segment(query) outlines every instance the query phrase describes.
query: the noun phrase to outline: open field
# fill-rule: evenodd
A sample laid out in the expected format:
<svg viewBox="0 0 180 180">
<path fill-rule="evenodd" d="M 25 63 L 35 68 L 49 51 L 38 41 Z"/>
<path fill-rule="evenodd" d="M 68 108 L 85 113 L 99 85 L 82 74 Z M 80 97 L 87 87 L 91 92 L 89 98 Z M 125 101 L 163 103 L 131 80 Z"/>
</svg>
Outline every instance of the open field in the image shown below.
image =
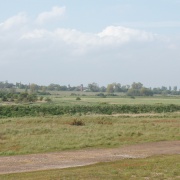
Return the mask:
<svg viewBox="0 0 180 180">
<path fill-rule="evenodd" d="M 51 153 L 80 150 L 105 149 L 108 151 L 112 148 L 122 148 L 128 145 L 134 145 L 144 143 L 173 141 L 180 140 L 180 115 L 179 111 L 180 99 L 175 97 L 168 97 L 164 98 L 158 97 L 143 97 L 133 99 L 129 97 L 117 97 L 101 98 L 93 96 L 80 96 L 81 100 L 76 100 L 76 96 L 68 96 L 64 97 L 60 95 L 51 95 L 52 103 L 38 102 L 23 106 L 2 106 L 0 110 L 0 130 L 0 156 L 24 155 L 33 154 Z M 102 163 L 85 167 L 72 168 L 60 170 L 42 171 L 29 173 L 0 175 L 0 179 L 6 180 L 13 179 L 104 179 L 169 179 L 178 179 L 180 175 L 178 174 L 179 160 L 179 155 L 174 155 L 170 156 L 162 156 L 143 159 L 129 159 L 107 163 Z"/>
<path fill-rule="evenodd" d="M 140 96 L 142 97 L 133 97 L 125 96 L 119 93 L 120 94 L 117 93 L 118 96 L 108 96 L 105 98 L 99 96 L 95 96 L 99 93 L 87 92 L 71 92 L 67 91 L 65 92 L 59 91 L 55 92 L 51 91 L 52 95 L 43 95 L 44 99 L 48 97 L 52 100 L 51 104 L 58 105 L 89 105 L 108 104 L 113 104 L 122 105 L 126 104 L 131 105 L 143 104 L 150 105 L 154 105 L 161 104 L 166 105 L 171 104 L 180 105 L 180 96 L 160 96 L 146 97 Z M 9 105 L 16 104 L 18 103 L 13 102 L 4 102 L 0 101 L 0 105 Z M 44 101 L 43 101 L 32 102 L 36 105 L 44 105 L 48 103 Z M 32 103 L 22 102 L 18 104 L 33 104 Z M 77 96 L 81 98 L 81 100 L 76 100 Z M 71 94 L 76 94 L 72 96 Z"/>
<path fill-rule="evenodd" d="M 34 179 L 38 180 L 67 179 L 67 180 L 74 179 L 81 180 L 79 179 L 95 180 L 108 179 L 117 180 L 121 179 L 126 180 L 132 179 L 139 180 L 148 180 L 153 179 L 157 180 L 162 179 L 176 180 L 180 178 L 180 174 L 179 170 L 180 166 L 180 155 L 171 155 L 169 156 L 157 156 L 151 157 L 144 159 L 126 159 L 118 161 L 113 162 L 99 163 L 99 164 L 82 167 L 71 168 L 65 169 L 55 170 L 39 171 L 35 172 L 21 173 L 4 175 L 0 175 L 0 180 L 12 180 L 16 179 L 21 180 L 34 180 Z"/>
<path fill-rule="evenodd" d="M 76 100 L 76 98 L 77 96 L 70 96 L 64 95 L 66 96 L 60 95 L 53 95 L 49 97 L 51 97 L 53 101 L 53 104 L 62 105 L 72 105 L 76 104 L 81 105 L 94 105 L 103 103 L 110 104 L 149 104 L 151 105 L 156 104 L 175 104 L 180 105 L 180 98 L 179 96 L 175 97 L 164 97 L 160 96 L 154 97 L 137 97 L 134 99 L 130 97 L 117 96 L 113 97 L 109 97 L 103 98 L 95 96 L 87 96 L 89 97 L 83 96 L 79 96 L 81 99 L 80 101 Z"/>
<path fill-rule="evenodd" d="M 119 147 L 124 145 L 141 143 L 146 142 L 150 142 L 172 140 L 180 140 L 180 113 L 170 113 L 165 117 L 162 113 L 151 117 L 137 116 L 133 117 L 129 116 L 125 117 L 121 116 L 63 116 L 38 117 L 30 118 L 25 117 L 21 118 L 12 118 L 0 119 L 0 155 L 7 155 L 26 154 L 48 152 L 53 152 L 70 149 L 80 149 L 92 147 L 95 148 L 104 148 Z M 81 126 L 75 126 L 71 125 L 76 120 L 85 124 Z"/>
</svg>

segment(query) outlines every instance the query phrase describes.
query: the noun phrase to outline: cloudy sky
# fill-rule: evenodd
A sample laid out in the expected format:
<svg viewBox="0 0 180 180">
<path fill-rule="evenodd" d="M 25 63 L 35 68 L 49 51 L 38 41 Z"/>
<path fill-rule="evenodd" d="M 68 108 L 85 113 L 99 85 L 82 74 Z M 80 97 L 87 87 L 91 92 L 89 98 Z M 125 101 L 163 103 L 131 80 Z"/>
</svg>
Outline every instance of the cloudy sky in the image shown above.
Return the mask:
<svg viewBox="0 0 180 180">
<path fill-rule="evenodd" d="M 103 85 L 115 82 L 123 84 L 130 84 L 133 82 L 141 82 L 146 86 L 173 86 L 177 85 L 180 89 L 180 7 L 180 0 L 114 0 L 112 1 L 106 0 L 31 0 L 0 0 L 0 81 L 8 80 L 9 82 L 36 83 L 43 85 L 51 83 L 56 83 L 62 85 L 77 85 L 82 84 L 86 85 L 93 82 Z"/>
</svg>

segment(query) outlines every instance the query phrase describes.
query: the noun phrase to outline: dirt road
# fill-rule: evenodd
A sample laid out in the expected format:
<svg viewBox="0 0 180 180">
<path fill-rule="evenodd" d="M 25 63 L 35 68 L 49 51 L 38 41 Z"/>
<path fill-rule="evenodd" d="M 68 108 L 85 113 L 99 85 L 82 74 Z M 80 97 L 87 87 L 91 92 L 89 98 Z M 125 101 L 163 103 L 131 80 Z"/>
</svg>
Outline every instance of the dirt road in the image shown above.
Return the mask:
<svg viewBox="0 0 180 180">
<path fill-rule="evenodd" d="M 4 157 L 0 157 L 0 174 L 4 174 L 22 172 L 35 171 L 40 170 L 57 169 L 71 167 L 82 166 L 96 163 L 100 162 L 113 161 L 128 158 L 143 158 L 155 155 L 161 155 L 180 154 L 180 141 L 162 141 L 164 142 L 147 143 L 135 145 L 127 146 L 119 148 L 109 149 L 91 149 L 72 151 L 66 151 L 55 153 L 36 154 L 28 155 L 23 155 Z"/>
</svg>

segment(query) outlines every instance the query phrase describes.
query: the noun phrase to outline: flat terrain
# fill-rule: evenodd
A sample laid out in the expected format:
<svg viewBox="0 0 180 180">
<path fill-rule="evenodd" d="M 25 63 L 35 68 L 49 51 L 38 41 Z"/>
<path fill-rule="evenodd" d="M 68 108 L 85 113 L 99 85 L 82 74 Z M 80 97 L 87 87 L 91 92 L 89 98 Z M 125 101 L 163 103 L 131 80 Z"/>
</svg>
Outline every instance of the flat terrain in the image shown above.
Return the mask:
<svg viewBox="0 0 180 180">
<path fill-rule="evenodd" d="M 42 170 L 55 169 L 71 167 L 82 166 L 97 163 L 99 162 L 114 161 L 127 158 L 129 159 L 134 158 L 143 158 L 155 155 L 165 155 L 180 154 L 180 141 L 164 141 L 166 142 L 147 143 L 128 146 L 112 149 L 93 149 L 87 150 L 71 151 L 67 151 L 56 153 L 36 154 L 32 155 L 16 156 L 4 157 L 0 157 L 0 174 L 5 174 L 12 173 L 33 171 Z"/>
<path fill-rule="evenodd" d="M 122 116 L 82 116 L 62 116 L 40 117 L 32 117 L 12 118 L 0 119 L 0 155 L 2 156 L 40 153 L 82 149 L 91 148 L 109 148 L 120 147 L 126 145 L 138 144 L 148 142 L 167 141 L 180 140 L 180 121 L 179 114 L 172 113 L 167 116 L 163 114 L 152 114 L 155 116 L 140 114 L 137 116 L 130 115 Z M 85 123 L 81 126 L 70 125 L 70 124 L 75 120 Z"/>
<path fill-rule="evenodd" d="M 119 96 L 102 98 L 100 97 L 88 96 L 90 97 L 83 96 L 79 96 L 81 99 L 80 101 L 76 100 L 76 98 L 77 96 L 65 96 L 58 95 L 49 97 L 52 98 L 53 102 L 53 104 L 62 105 L 72 105 L 76 104 L 81 105 L 92 105 L 104 103 L 109 104 L 152 104 L 150 105 L 157 104 L 175 104 L 180 105 L 180 98 L 179 96 L 175 97 L 137 97 L 134 99 L 130 97 L 123 97 Z"/>
<path fill-rule="evenodd" d="M 44 116 L 34 117 L 4 118 L 0 118 L 0 180 L 29 179 L 36 179 L 40 180 L 49 179 L 126 179 L 158 179 L 180 179 L 179 171 L 180 165 L 180 112 L 164 113 L 121 114 L 105 115 L 100 115 L 91 113 L 86 115 L 79 113 L 72 115 L 65 114 L 60 116 Z M 158 97 L 127 98 L 103 98 L 80 96 L 81 100 L 77 102 L 76 97 L 67 97 L 60 95 L 52 95 L 53 100 L 52 104 L 61 105 L 88 105 L 102 104 L 180 104 L 180 99 L 173 97 L 162 98 Z M 78 121 L 82 123 L 80 126 L 74 125 L 73 121 Z M 43 106 L 47 103 L 41 103 Z"/>
<path fill-rule="evenodd" d="M 117 104 L 121 105 L 126 104 L 130 105 L 137 104 L 145 104 L 149 105 L 160 104 L 167 104 L 165 105 L 171 104 L 180 105 L 180 96 L 164 96 L 142 97 L 137 97 L 133 98 L 124 96 L 123 95 L 115 96 L 108 96 L 105 98 L 97 96 L 95 95 L 99 93 L 78 92 L 75 92 L 76 95 L 74 96 L 69 95 L 73 92 L 57 92 L 57 95 L 54 91 L 53 93 L 55 93 L 52 95 L 44 96 L 44 100 L 47 96 L 48 97 L 52 100 L 51 104 L 60 105 L 68 105 L 66 106 L 75 105 L 88 105 L 107 104 Z M 0 100 L 0 105 L 17 105 L 17 103 L 13 102 L 1 102 Z M 48 103 L 43 100 L 44 101 L 38 101 L 33 103 L 34 104 L 43 105 L 47 105 Z M 31 104 L 32 106 L 32 103 L 23 103 L 24 102 L 18 104 Z M 77 97 L 80 97 L 81 100 L 76 100 Z"/>
</svg>

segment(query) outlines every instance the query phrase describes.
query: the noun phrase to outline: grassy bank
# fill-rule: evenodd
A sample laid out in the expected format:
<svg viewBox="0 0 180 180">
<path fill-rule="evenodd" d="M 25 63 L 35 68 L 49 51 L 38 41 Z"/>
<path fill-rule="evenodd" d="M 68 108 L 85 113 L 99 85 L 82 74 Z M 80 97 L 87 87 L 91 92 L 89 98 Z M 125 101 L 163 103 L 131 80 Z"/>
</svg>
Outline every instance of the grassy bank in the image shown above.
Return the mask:
<svg viewBox="0 0 180 180">
<path fill-rule="evenodd" d="M 21 173 L 6 175 L 0 175 L 0 180 L 12 180 L 16 179 L 21 180 L 46 180 L 59 179 L 63 179 L 70 180 L 68 179 L 79 180 L 84 179 L 88 180 L 92 180 L 97 179 L 95 180 L 108 179 L 117 180 L 121 179 L 126 180 L 133 179 L 137 180 L 146 179 L 153 179 L 157 180 L 162 179 L 171 179 L 175 180 L 180 178 L 180 171 L 179 173 L 180 165 L 179 161 L 180 159 L 180 155 L 174 155 L 170 156 L 166 156 L 152 157 L 144 159 L 125 159 L 120 161 L 107 163 L 99 163 L 99 164 L 82 167 L 72 168 L 57 170 L 42 171 L 36 172 L 25 173 Z"/>
<path fill-rule="evenodd" d="M 132 117 L 96 116 L 54 116 L 50 117 L 12 118 L 0 119 L 0 155 L 7 155 L 26 154 L 35 153 L 52 152 L 70 149 L 79 149 L 91 147 L 96 148 L 100 147 L 103 148 L 117 147 L 130 144 L 159 141 L 172 140 L 180 140 L 180 135 L 179 131 L 180 119 L 179 114 L 172 113 L 165 116 L 163 114 L 152 117 Z M 76 126 L 76 123 L 73 125 L 74 122 L 80 122 L 80 126 Z"/>
</svg>

